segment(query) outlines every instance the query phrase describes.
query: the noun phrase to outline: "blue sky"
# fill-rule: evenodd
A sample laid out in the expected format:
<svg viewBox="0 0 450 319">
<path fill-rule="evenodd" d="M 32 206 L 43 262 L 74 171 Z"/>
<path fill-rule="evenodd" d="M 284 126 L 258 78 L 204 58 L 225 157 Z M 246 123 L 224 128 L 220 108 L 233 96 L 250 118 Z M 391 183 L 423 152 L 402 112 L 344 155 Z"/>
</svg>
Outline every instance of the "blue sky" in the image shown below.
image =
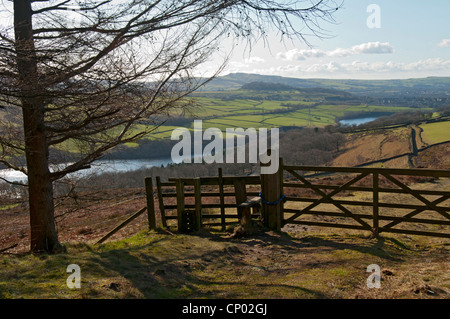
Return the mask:
<svg viewBox="0 0 450 319">
<path fill-rule="evenodd" d="M 327 30 L 330 37 L 323 39 L 309 37 L 310 47 L 300 41 L 282 43 L 274 36 L 270 38 L 270 48 L 261 43 L 257 44 L 250 53 L 236 50 L 224 73 L 240 72 L 266 74 L 305 78 L 348 78 L 371 79 L 410 78 L 433 76 L 450 76 L 450 0 L 444 0 L 344 0 L 343 8 L 335 14 L 336 24 L 321 23 L 322 27 Z M 367 21 L 376 12 L 367 10 L 372 3 L 379 9 L 379 20 L 370 20 L 380 22 L 380 28 L 369 28 Z"/>
<path fill-rule="evenodd" d="M 382 79 L 413 78 L 433 76 L 450 76 L 450 0 L 343 0 L 343 8 L 337 11 L 335 15 L 336 24 L 322 23 L 321 27 L 326 30 L 329 37 L 323 39 L 308 37 L 311 47 L 298 40 L 281 43 L 277 35 L 270 35 L 268 47 L 261 41 L 253 46 L 251 51 L 245 51 L 238 46 L 222 75 L 237 72 L 254 73 L 303 78 L 331 78 Z M 370 5 L 375 5 L 379 8 L 380 28 L 369 28 L 367 20 L 374 13 L 366 11 Z M 219 57 L 204 65 L 198 75 L 214 72 L 223 60 Z M 0 23 L 12 24 L 12 13 L 3 10 L 0 14 Z M 222 52 L 228 52 L 230 45 L 229 41 L 222 41 Z M 2 1 L 1 9 L 12 5 L 7 1 Z M 318 0 L 303 0 L 307 2 Z"/>
</svg>

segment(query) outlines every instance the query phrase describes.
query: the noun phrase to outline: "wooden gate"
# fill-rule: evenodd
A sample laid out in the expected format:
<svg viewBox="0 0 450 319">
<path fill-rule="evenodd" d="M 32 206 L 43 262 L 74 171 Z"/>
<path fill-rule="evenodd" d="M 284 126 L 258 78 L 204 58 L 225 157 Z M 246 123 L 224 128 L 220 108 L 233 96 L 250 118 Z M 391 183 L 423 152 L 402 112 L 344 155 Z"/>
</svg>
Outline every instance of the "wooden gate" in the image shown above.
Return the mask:
<svg viewBox="0 0 450 319">
<path fill-rule="evenodd" d="M 162 183 L 156 176 L 156 191 L 161 217 L 162 226 L 167 227 L 169 220 L 175 220 L 180 231 L 197 230 L 205 224 L 225 226 L 228 222 L 236 222 L 242 219 L 242 211 L 248 211 L 250 205 L 261 206 L 261 211 L 254 212 L 251 217 L 259 217 L 268 229 L 279 230 L 287 224 L 341 228 L 368 231 L 377 236 L 381 233 L 396 233 L 450 238 L 450 184 L 447 180 L 450 176 L 450 170 L 334 167 L 295 166 L 284 165 L 280 158 L 279 169 L 275 174 L 256 176 L 223 176 L 220 169 L 218 177 L 174 178 Z M 150 229 L 155 227 L 155 211 L 151 178 L 148 178 L 148 208 Z M 204 199 L 215 197 L 219 202 L 204 202 Z M 246 187 L 250 185 L 255 186 L 250 190 Z M 172 202 L 167 202 L 172 197 Z"/>
<path fill-rule="evenodd" d="M 166 182 L 162 182 L 158 176 L 156 178 L 156 192 L 162 226 L 167 228 L 169 221 L 174 220 L 179 230 L 185 232 L 194 231 L 206 225 L 224 227 L 230 223 L 235 223 L 241 220 L 243 211 L 247 211 L 249 200 L 259 195 L 261 182 L 259 176 L 223 176 L 221 168 L 219 168 L 217 177 L 177 178 L 171 178 Z M 259 206 L 259 201 L 253 201 L 251 204 L 253 212 L 250 217 L 256 218 L 260 217 Z M 154 212 L 154 208 L 148 210 Z M 154 206 L 151 201 L 149 205 Z"/>
<path fill-rule="evenodd" d="M 381 233 L 396 233 L 431 236 L 450 238 L 450 207 L 449 203 L 450 189 L 420 189 L 414 188 L 409 185 L 425 185 L 423 181 L 434 182 L 450 177 L 450 170 L 367 168 L 329 167 L 294 166 L 281 166 L 285 178 L 282 183 L 283 194 L 285 200 L 280 209 L 282 224 L 292 224 L 353 229 L 370 231 L 376 236 Z"/>
</svg>

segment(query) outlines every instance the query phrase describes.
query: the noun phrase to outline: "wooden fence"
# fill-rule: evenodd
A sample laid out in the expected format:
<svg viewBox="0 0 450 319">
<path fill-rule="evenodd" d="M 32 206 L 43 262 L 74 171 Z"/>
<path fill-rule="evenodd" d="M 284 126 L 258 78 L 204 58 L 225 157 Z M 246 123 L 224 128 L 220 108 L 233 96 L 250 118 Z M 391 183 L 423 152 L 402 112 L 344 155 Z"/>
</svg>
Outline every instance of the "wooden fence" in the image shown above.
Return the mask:
<svg viewBox="0 0 450 319">
<path fill-rule="evenodd" d="M 249 197 L 254 197 L 259 195 L 260 176 L 223 176 L 221 168 L 219 168 L 217 177 L 177 178 L 169 178 L 169 182 L 161 182 L 159 176 L 155 177 L 156 187 L 156 193 L 162 226 L 167 228 L 169 220 L 175 220 L 180 231 L 190 231 L 197 230 L 206 224 L 211 225 L 221 225 L 223 229 L 227 224 L 241 220 L 244 208 L 240 205 L 247 202 Z M 260 217 L 258 205 L 253 205 L 255 208 L 251 217 Z M 151 189 L 153 183 L 151 178 L 146 178 L 147 189 Z M 149 212 L 154 215 L 154 205 L 149 199 Z M 248 190 L 249 186 L 254 186 L 256 190 Z M 153 198 L 153 192 L 151 196 L 146 196 L 150 199 Z"/>
<path fill-rule="evenodd" d="M 416 189 L 424 184 L 424 179 L 431 182 L 450 177 L 450 170 L 370 168 L 344 167 L 286 166 L 280 158 L 278 171 L 273 174 L 262 174 L 258 176 L 223 176 L 220 168 L 216 177 L 172 178 L 163 183 L 158 176 L 146 178 L 147 207 L 140 210 L 106 235 L 101 242 L 147 210 L 149 229 L 155 229 L 157 225 L 155 199 L 158 203 L 161 225 L 166 228 L 171 222 L 177 226 L 179 231 L 186 232 L 197 230 L 206 225 L 219 225 L 224 229 L 227 224 L 258 217 L 268 229 L 279 230 L 287 224 L 339 228 L 369 231 L 376 237 L 381 233 L 396 233 L 450 238 L 450 189 Z"/>
<path fill-rule="evenodd" d="M 407 185 L 409 181 L 417 187 L 423 185 L 424 178 L 430 182 L 450 177 L 450 170 L 410 169 L 366 168 L 283 166 L 280 171 L 290 179 L 282 181 L 282 188 L 285 195 L 285 201 L 280 207 L 280 213 L 283 224 L 296 224 L 313 226 L 332 227 L 370 231 L 376 236 L 381 233 L 396 233 L 431 236 L 450 238 L 450 205 L 444 203 L 450 198 L 450 189 L 417 189 Z M 421 213 L 421 218 L 416 217 Z"/>
</svg>

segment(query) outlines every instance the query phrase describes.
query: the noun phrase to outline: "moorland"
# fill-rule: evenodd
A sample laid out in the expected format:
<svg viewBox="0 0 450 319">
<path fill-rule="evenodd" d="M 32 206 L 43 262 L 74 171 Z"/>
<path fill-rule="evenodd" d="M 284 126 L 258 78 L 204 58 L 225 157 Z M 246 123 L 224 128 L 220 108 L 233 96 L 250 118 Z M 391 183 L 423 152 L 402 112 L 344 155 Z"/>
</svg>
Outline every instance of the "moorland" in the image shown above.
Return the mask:
<svg viewBox="0 0 450 319">
<path fill-rule="evenodd" d="M 450 295 L 448 239 L 396 234 L 373 238 L 360 232 L 309 226 L 288 225 L 279 232 L 263 230 L 248 238 L 234 238 L 232 225 L 224 230 L 211 227 L 189 235 L 179 233 L 172 227 L 148 231 L 145 216 L 139 217 L 103 244 L 96 244 L 98 239 L 144 205 L 146 201 L 143 181 L 146 176 L 174 177 L 215 175 L 219 166 L 228 175 L 255 174 L 255 165 L 183 164 L 143 169 L 126 173 L 111 173 L 93 176 L 74 185 L 60 185 L 56 195 L 56 220 L 61 241 L 67 246 L 67 252 L 59 255 L 34 256 L 28 253 L 29 232 L 26 193 L 15 186 L 1 184 L 0 217 L 0 298 L 350 298 L 433 298 L 448 299 Z M 171 116 L 156 132 L 137 142 L 129 144 L 111 154 L 110 158 L 142 158 L 167 156 L 174 142 L 169 140 L 172 130 L 178 126 L 192 128 L 193 119 L 203 119 L 204 128 L 255 127 L 280 127 L 280 154 L 286 164 L 450 169 L 450 78 L 437 78 L 379 81 L 336 80 L 316 79 L 304 80 L 246 74 L 232 74 L 212 81 L 201 91 L 194 93 L 196 107 Z M 83 270 L 82 289 L 71 290 L 66 287 L 66 266 L 73 263 L 79 264 Z M 367 289 L 368 264 L 379 264 L 382 269 L 382 289 Z M 339 123 L 340 119 L 376 117 L 374 121 L 357 126 L 346 126 Z M 421 188 L 450 190 L 447 180 L 422 183 Z M 63 151 L 76 153 L 76 149 L 68 143 Z"/>
</svg>

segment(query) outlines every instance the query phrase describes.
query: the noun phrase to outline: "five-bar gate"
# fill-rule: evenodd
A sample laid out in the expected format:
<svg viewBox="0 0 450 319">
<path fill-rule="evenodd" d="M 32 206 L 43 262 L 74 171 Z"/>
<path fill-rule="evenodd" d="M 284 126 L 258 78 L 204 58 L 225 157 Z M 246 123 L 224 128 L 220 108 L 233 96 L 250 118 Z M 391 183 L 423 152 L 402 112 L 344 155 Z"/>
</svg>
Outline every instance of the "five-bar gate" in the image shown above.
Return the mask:
<svg viewBox="0 0 450 319">
<path fill-rule="evenodd" d="M 283 225 L 291 223 L 303 225 L 342 228 L 371 231 L 375 236 L 384 232 L 443 237 L 450 238 L 449 228 L 450 224 L 449 206 L 450 189 L 421 189 L 415 187 L 427 184 L 420 181 L 436 182 L 436 179 L 450 178 L 450 170 L 369 168 L 327 167 L 295 166 L 282 166 L 282 170 L 286 177 L 282 184 L 285 200 L 281 207 Z M 415 184 L 414 188 L 407 184 Z"/>
<path fill-rule="evenodd" d="M 248 211 L 248 207 L 261 207 L 246 218 L 255 217 L 261 218 L 265 226 L 278 231 L 286 224 L 341 228 L 368 231 L 377 236 L 381 233 L 396 233 L 432 236 L 450 238 L 450 188 L 443 180 L 450 177 L 450 170 L 334 167 L 295 166 L 284 165 L 280 158 L 279 170 L 275 174 L 255 176 L 223 176 L 220 169 L 218 177 L 174 178 L 162 183 L 156 176 L 156 193 L 163 226 L 167 226 L 167 220 L 176 219 L 178 227 L 182 232 L 199 229 L 208 220 L 213 221 L 207 224 L 224 226 L 230 221 L 235 222 L 243 218 L 242 213 Z M 155 226 L 154 189 L 150 178 L 148 182 L 148 203 L 149 225 Z M 204 201 L 216 197 L 217 202 Z M 439 189 L 434 185 L 446 185 Z M 250 191 L 246 186 L 255 186 Z M 202 189 L 207 185 L 209 190 Z M 172 202 L 167 202 L 172 197 Z"/>
</svg>

